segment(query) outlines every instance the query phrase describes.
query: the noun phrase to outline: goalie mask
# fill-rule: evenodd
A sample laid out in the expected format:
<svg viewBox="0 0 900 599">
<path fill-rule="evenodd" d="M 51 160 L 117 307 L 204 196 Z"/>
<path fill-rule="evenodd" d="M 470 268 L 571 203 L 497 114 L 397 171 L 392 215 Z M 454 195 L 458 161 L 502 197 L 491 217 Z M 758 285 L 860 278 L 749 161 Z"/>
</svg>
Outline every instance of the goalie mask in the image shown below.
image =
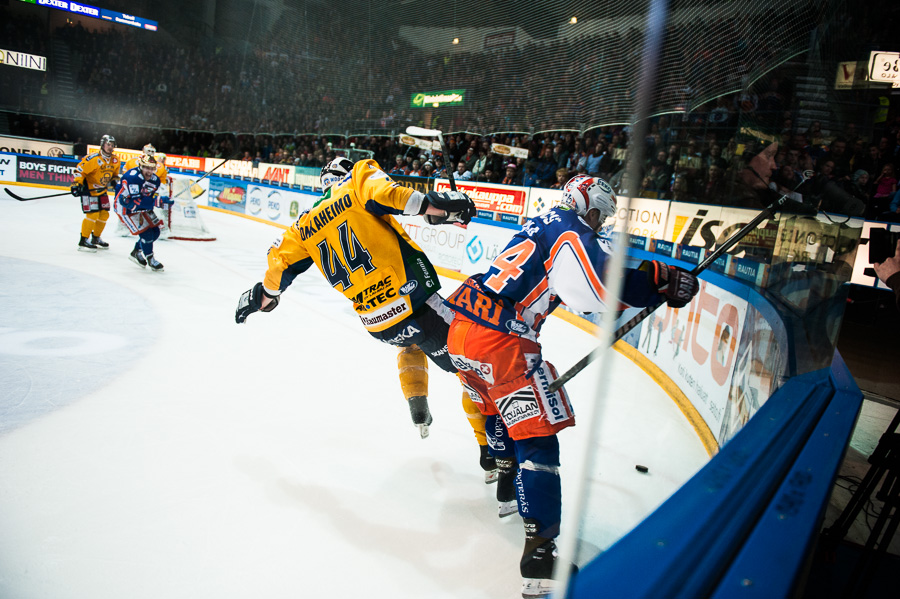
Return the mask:
<svg viewBox="0 0 900 599">
<path fill-rule="evenodd" d="M 340 157 L 334 159 L 324 166 L 321 171 L 320 178 L 322 189 L 325 190 L 342 180 L 352 170 L 354 162 L 344 157 Z"/>
<path fill-rule="evenodd" d="M 154 157 L 156 153 L 156 151 L 155 147 L 151 144 L 148 144 L 143 147 L 143 151 L 144 155 L 150 157 Z"/>
<path fill-rule="evenodd" d="M 578 175 L 565 184 L 560 205 L 565 206 L 575 211 L 580 217 L 585 217 L 590 209 L 596 209 L 600 210 L 600 226 L 608 217 L 616 215 L 616 196 L 610 185 L 602 179 L 585 175 Z"/>
</svg>

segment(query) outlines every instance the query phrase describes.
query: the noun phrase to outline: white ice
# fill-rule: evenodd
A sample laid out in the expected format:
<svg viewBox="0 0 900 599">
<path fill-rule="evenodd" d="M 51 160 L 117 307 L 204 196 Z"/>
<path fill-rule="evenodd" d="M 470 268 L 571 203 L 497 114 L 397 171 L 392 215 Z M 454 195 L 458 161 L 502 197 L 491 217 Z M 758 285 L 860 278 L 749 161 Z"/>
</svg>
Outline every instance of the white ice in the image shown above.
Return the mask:
<svg viewBox="0 0 900 599">
<path fill-rule="evenodd" d="M 239 295 L 264 275 L 266 248 L 282 231 L 264 224 L 207 210 L 200 214 L 217 238 L 214 242 L 159 241 L 155 251 L 166 272 L 143 271 L 126 259 L 134 240 L 105 234 L 111 250 L 89 254 L 76 251 L 82 213 L 72 197 L 19 202 L 0 194 L 0 597 L 19 599 L 149 599 L 347 597 L 511 598 L 519 596 L 518 564 L 524 534 L 519 516 L 498 520 L 493 486 L 483 484 L 476 444 L 460 404 L 460 388 L 454 377 L 432 366 L 429 397 L 434 420 L 430 438 L 421 440 L 411 422 L 397 381 L 395 349 L 372 339 L 359 324 L 348 303 L 313 270 L 299 276 L 274 313 L 252 315 L 244 325 L 235 325 L 233 314 Z M 699 440 L 671 399 L 635 365 L 620 355 L 606 401 L 590 510 L 583 522 L 584 548 L 602 551 L 643 518 L 709 459 Z M 546 358 L 564 370 L 593 348 L 593 337 L 560 319 L 551 318 L 541 335 Z M 596 371 L 591 367 L 567 385 L 576 409 L 592 400 Z M 572 486 L 566 466 L 578 435 L 588 432 L 577 426 L 561 433 L 563 494 Z M 42 195 L 48 190 L 15 187 L 19 195 Z M 649 466 L 649 474 L 637 473 L 635 463 Z M 459 283 L 443 278 L 446 293 Z"/>
</svg>

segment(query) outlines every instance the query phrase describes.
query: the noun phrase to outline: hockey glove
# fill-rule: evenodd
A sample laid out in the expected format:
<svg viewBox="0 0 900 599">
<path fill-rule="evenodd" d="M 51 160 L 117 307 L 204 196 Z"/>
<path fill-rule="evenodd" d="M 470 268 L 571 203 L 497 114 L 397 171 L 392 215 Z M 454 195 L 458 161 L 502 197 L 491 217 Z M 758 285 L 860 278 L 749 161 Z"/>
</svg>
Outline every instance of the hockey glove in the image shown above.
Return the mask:
<svg viewBox="0 0 900 599">
<path fill-rule="evenodd" d="M 86 186 L 82 183 L 76 183 L 71 186 L 70 190 L 73 196 L 80 197 L 86 194 L 87 190 Z"/>
<path fill-rule="evenodd" d="M 697 278 L 688 271 L 655 260 L 651 261 L 644 261 L 638 269 L 648 273 L 651 283 L 656 286 L 659 292 L 665 295 L 668 306 L 675 308 L 681 308 L 688 304 L 699 290 L 699 284 Z"/>
<path fill-rule="evenodd" d="M 415 396 L 408 399 L 410 414 L 413 422 L 418 428 L 422 439 L 429 437 L 429 426 L 432 424 L 433 420 L 428 407 L 427 398 L 424 396 Z"/>
<path fill-rule="evenodd" d="M 432 191 L 427 194 L 421 210 L 423 214 L 429 205 L 447 212 L 446 216 L 430 215 L 425 215 L 425 219 L 429 224 L 434 225 L 449 223 L 455 223 L 468 224 L 477 212 L 474 202 L 464 193 L 457 191 L 442 192 Z"/>
<path fill-rule="evenodd" d="M 261 281 L 252 288 L 241 295 L 235 314 L 236 323 L 240 324 L 244 322 L 249 315 L 258 311 L 269 312 L 275 309 L 279 302 L 279 295 L 270 295 L 265 289 Z M 263 295 L 271 300 L 263 309 L 262 304 Z"/>
</svg>

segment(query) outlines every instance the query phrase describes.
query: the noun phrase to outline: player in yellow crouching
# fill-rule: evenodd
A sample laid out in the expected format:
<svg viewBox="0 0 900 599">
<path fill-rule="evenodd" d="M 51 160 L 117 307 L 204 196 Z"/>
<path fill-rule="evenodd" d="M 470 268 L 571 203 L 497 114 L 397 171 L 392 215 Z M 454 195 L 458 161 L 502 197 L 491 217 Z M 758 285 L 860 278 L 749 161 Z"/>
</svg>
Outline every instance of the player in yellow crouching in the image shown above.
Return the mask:
<svg viewBox="0 0 900 599">
<path fill-rule="evenodd" d="M 80 240 L 78 246 L 79 251 L 95 252 L 99 249 L 108 249 L 109 245 L 100 238 L 109 217 L 110 200 L 106 190 L 118 181 L 120 160 L 112 153 L 116 146 L 114 136 L 104 135 L 100 141 L 100 151 L 86 156 L 80 161 L 75 170 L 74 182 L 71 188 L 72 195 L 81 199 L 82 207 L 85 217 L 82 223 Z"/>
</svg>

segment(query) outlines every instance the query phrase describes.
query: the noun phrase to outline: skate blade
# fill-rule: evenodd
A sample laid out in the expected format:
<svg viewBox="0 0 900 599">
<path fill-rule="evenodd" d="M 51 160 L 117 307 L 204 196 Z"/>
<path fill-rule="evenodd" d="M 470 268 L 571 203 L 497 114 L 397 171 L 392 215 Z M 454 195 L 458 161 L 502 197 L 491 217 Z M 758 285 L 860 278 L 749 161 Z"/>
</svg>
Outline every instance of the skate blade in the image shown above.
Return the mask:
<svg viewBox="0 0 900 599">
<path fill-rule="evenodd" d="M 549 597 L 553 591 L 555 582 L 551 579 L 543 579 L 523 578 L 522 595 L 523 599 L 537 599 Z"/>
<path fill-rule="evenodd" d="M 517 500 L 506 502 L 499 502 L 498 511 L 498 515 L 501 519 L 518 513 Z"/>
<path fill-rule="evenodd" d="M 96 253 L 97 249 L 95 248 L 89 248 L 81 246 L 78 246 L 78 251 L 90 253 Z"/>
<path fill-rule="evenodd" d="M 133 262 L 133 263 L 141 268 L 146 268 L 146 264 L 141 264 L 138 260 L 133 257 L 129 255 L 129 260 Z"/>
</svg>

